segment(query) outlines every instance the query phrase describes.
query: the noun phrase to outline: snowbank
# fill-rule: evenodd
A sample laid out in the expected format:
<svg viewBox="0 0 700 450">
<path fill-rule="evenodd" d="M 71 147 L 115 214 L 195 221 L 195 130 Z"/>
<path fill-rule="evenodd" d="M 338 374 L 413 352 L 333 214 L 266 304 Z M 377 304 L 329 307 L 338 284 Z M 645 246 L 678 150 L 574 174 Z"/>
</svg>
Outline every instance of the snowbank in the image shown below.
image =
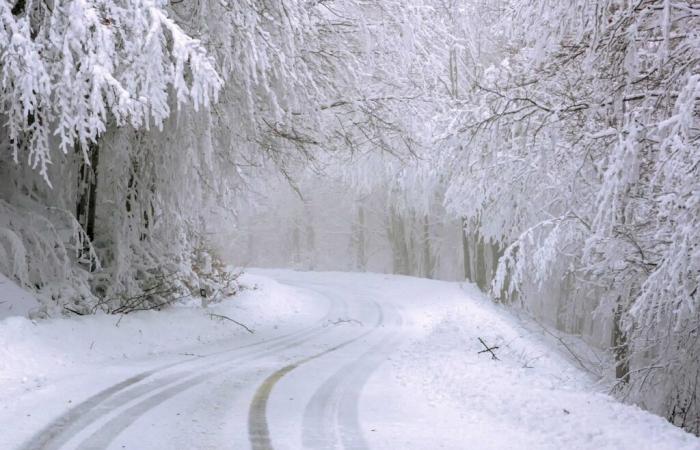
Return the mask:
<svg viewBox="0 0 700 450">
<path fill-rule="evenodd" d="M 521 318 L 489 300 L 473 286 L 423 281 L 433 286 L 433 293 L 421 302 L 404 295 L 407 304 L 404 314 L 415 317 L 419 332 L 407 346 L 375 375 L 376 386 L 370 385 L 364 411 L 371 422 L 373 403 L 397 401 L 397 407 L 413 416 L 416 426 L 382 430 L 370 430 L 371 443 L 381 448 L 391 444 L 399 448 L 423 448 L 437 435 L 442 437 L 441 448 L 516 449 L 652 449 L 657 450 L 700 449 L 700 440 L 669 423 L 663 418 L 618 401 L 608 394 L 609 386 L 579 366 L 592 364 L 583 344 L 572 337 L 567 338 L 567 346 L 582 352 L 580 362 L 555 338 L 526 318 Z M 441 304 L 432 317 L 422 317 L 426 301 Z M 494 350 L 497 360 L 487 351 L 479 338 Z M 386 379 L 394 379 L 393 389 L 387 389 Z"/>
<path fill-rule="evenodd" d="M 243 341 L 252 337 L 244 328 L 230 321 L 210 314 L 230 317 L 253 329 L 279 328 L 280 332 L 289 327 L 310 322 L 319 314 L 318 300 L 267 278 L 246 274 L 242 278 L 242 284 L 249 287 L 236 296 L 205 308 L 180 306 L 161 311 L 147 311 L 121 315 L 99 315 L 34 321 L 24 317 L 10 317 L 0 321 L 0 401 L 17 393 L 17 389 L 26 390 L 37 389 L 49 383 L 75 374 L 88 372 L 97 365 L 103 366 L 126 359 L 132 360 L 147 359 L 152 362 L 155 357 L 172 355 L 176 352 L 183 353 L 190 346 L 236 340 Z"/>
<path fill-rule="evenodd" d="M 0 320 L 12 316 L 28 316 L 32 311 L 36 310 L 39 306 L 38 300 L 28 292 L 9 279 L 0 272 Z"/>
</svg>

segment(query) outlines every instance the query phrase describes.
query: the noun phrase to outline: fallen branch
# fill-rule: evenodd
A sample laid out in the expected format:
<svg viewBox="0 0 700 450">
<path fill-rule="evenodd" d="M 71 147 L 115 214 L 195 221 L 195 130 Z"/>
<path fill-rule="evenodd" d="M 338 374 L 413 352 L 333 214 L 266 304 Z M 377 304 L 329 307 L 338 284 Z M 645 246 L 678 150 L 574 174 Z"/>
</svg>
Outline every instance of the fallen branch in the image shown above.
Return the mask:
<svg viewBox="0 0 700 450">
<path fill-rule="evenodd" d="M 227 316 L 213 313 L 209 313 L 210 318 L 217 318 L 221 320 L 227 320 L 232 322 L 242 327 L 247 331 L 252 334 L 254 334 L 254 331 L 244 324 L 233 319 Z"/>
<path fill-rule="evenodd" d="M 533 319 L 542 329 L 545 333 L 553 337 L 558 340 L 560 344 L 564 347 L 575 360 L 582 369 L 589 373 L 600 377 L 600 374 L 597 373 L 589 368 L 561 337 L 553 333 L 549 330 L 541 323 L 535 319 Z"/>
<path fill-rule="evenodd" d="M 82 316 L 85 314 L 83 313 L 71 308 L 64 305 L 64 309 L 68 311 L 77 315 Z"/>
<path fill-rule="evenodd" d="M 480 342 L 485 348 L 485 350 L 479 351 L 478 354 L 489 352 L 494 360 L 499 360 L 499 359 L 493 351 L 494 350 L 500 348 L 497 346 L 490 347 L 481 339 L 483 338 L 477 337 Z"/>
</svg>

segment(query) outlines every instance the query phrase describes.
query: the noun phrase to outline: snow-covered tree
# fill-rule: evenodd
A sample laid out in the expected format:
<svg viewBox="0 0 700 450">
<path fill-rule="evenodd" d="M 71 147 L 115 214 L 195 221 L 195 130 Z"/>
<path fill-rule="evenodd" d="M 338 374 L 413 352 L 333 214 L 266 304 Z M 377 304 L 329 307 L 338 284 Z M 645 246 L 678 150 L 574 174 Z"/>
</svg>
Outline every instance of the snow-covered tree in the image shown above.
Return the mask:
<svg viewBox="0 0 700 450">
<path fill-rule="evenodd" d="M 471 65 L 464 63 L 472 88 L 443 121 L 448 166 L 451 176 L 447 196 L 448 208 L 467 219 L 477 232 L 506 247 L 492 291 L 504 301 L 515 301 L 567 331 L 583 334 L 596 343 L 614 347 L 620 390 L 642 404 L 697 432 L 692 421 L 698 416 L 696 383 L 697 365 L 697 290 L 699 275 L 697 229 L 698 110 L 699 14 L 693 2 L 646 1 L 502 2 L 501 16 L 488 28 L 490 55 L 500 55 L 469 72 Z"/>
<path fill-rule="evenodd" d="M 79 304 L 91 297 L 87 277 L 80 268 L 81 263 L 89 272 L 100 269 L 98 254 L 92 249 L 95 240 L 96 190 L 99 174 L 120 168 L 99 163 L 100 157 L 106 161 L 123 160 L 130 164 L 133 154 L 124 146 L 112 146 L 103 138 L 113 130 L 134 130 L 136 134 L 162 128 L 173 111 L 186 107 L 197 109 L 209 107 L 216 99 L 222 84 L 213 60 L 199 41 L 188 36 L 166 11 L 164 2 L 144 1 L 67 1 L 45 2 L 19 0 L 13 4 L 5 2 L 0 5 L 0 113 L 3 123 L 1 133 L 4 198 L 23 213 L 6 206 L 8 220 L 3 229 L 6 236 L 14 236 L 10 250 L 13 267 L 5 269 L 29 287 L 43 289 L 56 284 L 83 284 L 77 293 L 45 293 L 47 297 Z M 44 223 L 43 229 L 37 227 L 36 219 Z M 38 218 L 23 221 L 22 216 Z"/>
<path fill-rule="evenodd" d="M 415 71 L 427 50 L 413 51 L 418 41 L 411 34 L 420 21 L 419 2 L 404 5 L 348 1 L 326 2 L 243 1 L 161 2 L 143 1 L 105 2 L 95 1 L 4 3 L 0 72 L 3 81 L 0 115 L 4 117 L 2 167 L 8 216 L 17 216 L 17 206 L 35 212 L 56 228 L 49 243 L 37 247 L 29 233 L 34 227 L 14 217 L 4 228 L 8 237 L 2 250 L 13 255 L 4 271 L 53 299 L 54 304 L 75 303 L 70 310 L 92 310 L 96 304 L 109 311 L 122 311 L 124 302 L 148 308 L 196 288 L 195 254 L 222 220 L 210 220 L 211 215 L 234 217 L 243 204 L 240 193 L 253 191 L 266 182 L 257 178 L 272 164 L 290 181 L 292 172 L 305 164 L 322 165 L 320 155 L 380 152 L 410 155 L 418 144 L 410 129 L 417 121 L 418 98 L 425 92 Z M 63 279 L 82 286 L 79 293 L 48 294 L 48 287 Z M 53 274 L 56 257 L 70 273 Z M 391 40 L 399 34 L 407 45 L 393 46 Z M 58 207 L 61 218 L 51 216 Z"/>
<path fill-rule="evenodd" d="M 241 264 L 252 258 L 268 264 L 389 271 L 433 277 L 467 277 L 502 302 L 520 306 L 562 330 L 583 335 L 590 343 L 613 350 L 617 392 L 697 433 L 700 306 L 700 150 L 700 11 L 693 0 L 630 0 L 366 1 L 204 0 L 188 2 L 149 0 L 15 0 L 0 4 L 0 271 L 41 294 L 46 305 L 80 313 L 101 309 L 114 312 L 162 306 L 185 294 L 218 292 L 228 282 L 212 247 L 227 246 Z"/>
</svg>

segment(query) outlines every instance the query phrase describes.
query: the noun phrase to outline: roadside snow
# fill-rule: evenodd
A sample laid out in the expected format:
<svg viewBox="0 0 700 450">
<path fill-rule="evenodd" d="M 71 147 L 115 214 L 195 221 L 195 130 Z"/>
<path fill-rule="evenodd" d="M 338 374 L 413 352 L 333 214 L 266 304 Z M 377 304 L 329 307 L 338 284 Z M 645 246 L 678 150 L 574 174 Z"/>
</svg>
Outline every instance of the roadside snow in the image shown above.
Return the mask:
<svg viewBox="0 0 700 450">
<path fill-rule="evenodd" d="M 566 336 L 567 346 L 575 351 L 580 361 L 539 325 L 490 300 L 473 285 L 380 274 L 295 272 L 280 270 L 265 270 L 258 273 L 298 285 L 306 284 L 371 298 L 382 304 L 391 303 L 401 312 L 403 332 L 408 341 L 373 374 L 360 397 L 359 417 L 370 448 L 385 449 L 502 449 L 553 450 L 558 449 L 597 450 L 601 449 L 700 450 L 700 439 L 637 407 L 621 403 L 608 394 L 609 385 L 579 366 L 595 369 L 600 354 L 572 336 Z M 493 348 L 499 360 L 491 359 L 478 338 Z"/>
<path fill-rule="evenodd" d="M 459 284 L 415 280 L 413 290 L 432 286 L 433 292 L 419 301 L 407 296 L 406 314 L 412 314 L 420 325 L 412 341 L 376 373 L 367 387 L 361 410 L 372 447 L 418 449 L 424 448 L 531 449 L 650 449 L 659 450 L 700 449 L 700 439 L 673 426 L 664 419 L 633 406 L 623 404 L 605 393 L 608 389 L 589 373 L 582 370 L 563 348 L 557 348 L 550 336 L 536 331 L 528 321 L 493 303 L 470 284 L 459 288 Z M 387 421 L 378 405 L 394 404 L 401 415 Z M 428 319 L 419 317 L 429 303 L 442 305 Z M 498 360 L 493 359 L 478 338 L 495 348 Z"/>
<path fill-rule="evenodd" d="M 181 306 L 161 311 L 145 311 L 122 315 L 99 314 L 92 316 L 63 318 L 34 321 L 24 317 L 10 317 L 0 320 L 0 403 L 22 391 L 36 390 L 64 379 L 90 372 L 95 366 L 133 364 L 151 364 L 153 359 L 188 354 L 188 348 L 235 339 L 242 343 L 253 337 L 246 330 L 230 321 L 210 315 L 215 314 L 232 318 L 255 330 L 260 329 L 268 334 L 282 328 L 309 323 L 321 313 L 316 300 L 268 278 L 245 274 L 242 278 L 242 284 L 253 288 L 244 290 L 238 295 L 206 308 Z M 9 291 L 9 295 L 17 295 L 15 291 Z"/>
<path fill-rule="evenodd" d="M 402 337 L 404 342 L 366 382 L 356 385 L 359 404 L 355 404 L 363 434 L 371 448 L 384 449 L 592 449 L 700 449 L 700 439 L 639 408 L 619 403 L 605 393 L 606 388 L 556 345 L 557 341 L 488 299 L 469 285 L 378 274 L 320 273 L 279 270 L 260 270 L 244 275 L 243 284 L 258 287 L 207 308 L 182 306 L 159 312 L 141 312 L 123 316 L 103 315 L 34 321 L 19 316 L 0 320 L 0 424 L 9 425 L 0 431 L 0 449 L 15 448 L 68 408 L 85 400 L 90 395 L 145 370 L 208 352 L 302 329 L 323 319 L 332 298 L 352 306 L 352 301 L 375 303 L 387 311 L 399 311 L 402 326 L 387 322 L 386 332 Z M 311 397 L 338 368 L 368 351 L 358 340 L 357 347 L 349 346 L 294 371 L 304 383 L 297 391 L 285 392 L 284 407 L 275 410 L 301 419 L 305 403 L 298 404 L 302 411 L 292 409 L 292 398 Z M 245 428 L 247 402 L 226 412 L 244 421 L 231 428 L 237 437 Z M 211 313 L 231 317 L 257 331 L 253 336 L 232 322 L 211 317 Z M 252 390 L 260 383 L 271 366 L 252 371 Z M 330 343 L 308 342 L 307 357 Z M 495 349 L 498 361 L 485 352 L 479 338 Z M 212 408 L 205 417 L 219 415 L 217 403 L 199 406 Z M 230 385 L 242 387 L 243 378 Z M 344 394 L 342 383 L 335 394 Z"/>
<path fill-rule="evenodd" d="M 17 284 L 0 273 L 0 320 L 12 316 L 21 316 L 25 317 L 38 308 L 39 304 L 36 298 L 28 292 L 17 285 Z"/>
</svg>

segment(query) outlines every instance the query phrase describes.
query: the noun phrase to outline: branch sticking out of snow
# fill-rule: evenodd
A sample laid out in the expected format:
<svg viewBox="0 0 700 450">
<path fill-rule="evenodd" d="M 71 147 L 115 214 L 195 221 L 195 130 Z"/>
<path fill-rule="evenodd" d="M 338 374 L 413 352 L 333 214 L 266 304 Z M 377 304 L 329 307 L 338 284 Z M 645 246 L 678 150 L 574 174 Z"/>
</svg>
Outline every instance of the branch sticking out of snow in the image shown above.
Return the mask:
<svg viewBox="0 0 700 450">
<path fill-rule="evenodd" d="M 494 350 L 500 348 L 497 346 L 490 347 L 481 339 L 483 338 L 477 337 L 480 342 L 485 348 L 485 350 L 479 351 L 478 354 L 489 352 L 494 360 L 500 360 L 493 351 Z"/>
<path fill-rule="evenodd" d="M 247 331 L 252 334 L 254 334 L 254 331 L 244 324 L 233 319 L 227 316 L 213 313 L 210 313 L 209 315 L 211 319 L 227 320 L 236 324 L 242 327 Z"/>
</svg>

